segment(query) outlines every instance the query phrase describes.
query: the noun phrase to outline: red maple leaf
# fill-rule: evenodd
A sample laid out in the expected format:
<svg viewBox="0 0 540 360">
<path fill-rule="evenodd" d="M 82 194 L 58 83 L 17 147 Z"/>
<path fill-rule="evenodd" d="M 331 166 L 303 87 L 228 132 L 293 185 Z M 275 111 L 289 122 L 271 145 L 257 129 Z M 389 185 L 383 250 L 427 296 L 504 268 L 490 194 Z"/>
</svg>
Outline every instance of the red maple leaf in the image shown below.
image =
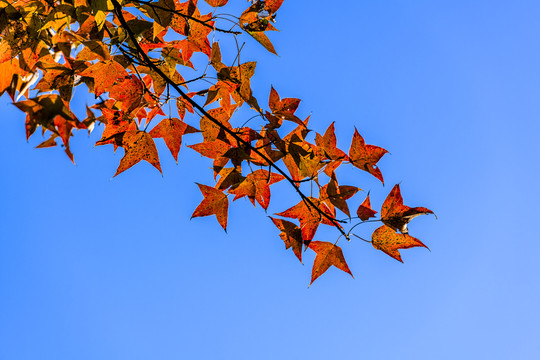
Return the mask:
<svg viewBox="0 0 540 360">
<path fill-rule="evenodd" d="M 297 109 L 299 105 L 301 100 L 296 98 L 287 98 L 281 99 L 276 90 L 272 86 L 269 98 L 269 106 L 273 114 L 278 117 L 284 119 L 294 122 L 300 125 L 304 125 L 304 123 L 296 116 L 294 114 Z"/>
<path fill-rule="evenodd" d="M 428 248 L 421 241 L 407 234 L 396 233 L 395 230 L 388 226 L 384 225 L 375 230 L 372 235 L 372 244 L 374 248 L 383 251 L 388 255 L 401 262 L 403 262 L 398 249 L 406 249 L 414 247 L 423 247 Z"/>
<path fill-rule="evenodd" d="M 157 150 L 154 141 L 150 135 L 143 131 L 131 130 L 118 134 L 115 139 L 119 146 L 123 147 L 125 152 L 124 156 L 121 160 L 114 177 L 136 164 L 142 160 L 147 161 L 162 173 Z"/>
<path fill-rule="evenodd" d="M 303 236 L 303 241 L 312 241 L 319 224 L 323 224 L 335 226 L 329 219 L 317 211 L 314 207 L 307 204 L 307 201 L 302 200 L 298 204 L 287 210 L 275 215 L 291 218 L 295 218 L 299 220 Z M 334 216 L 328 207 L 318 199 L 311 197 L 307 198 L 313 203 L 315 207 L 319 209 L 331 218 L 335 217 Z"/>
<path fill-rule="evenodd" d="M 280 237 L 284 242 L 287 249 L 291 248 L 298 259 L 302 263 L 302 250 L 303 246 L 306 242 L 303 241 L 301 229 L 295 224 L 286 220 L 278 219 L 270 217 L 274 224 L 281 230 Z M 308 241 L 306 245 L 310 245 Z"/>
<path fill-rule="evenodd" d="M 138 108 L 140 104 L 143 97 L 144 90 L 142 82 L 135 76 L 131 75 L 132 76 L 127 76 L 109 89 L 109 94 L 110 98 L 116 99 L 120 104 L 120 108 L 128 113 Z"/>
<path fill-rule="evenodd" d="M 345 272 L 349 273 L 354 278 L 344 258 L 341 248 L 338 246 L 329 242 L 313 241 L 308 246 L 317 253 L 313 266 L 312 271 L 311 281 L 310 285 L 320 276 L 329 269 L 332 265 Z"/>
<path fill-rule="evenodd" d="M 432 210 L 422 207 L 415 207 L 413 208 L 403 205 L 403 200 L 401 194 L 399 185 L 395 185 L 394 187 L 383 203 L 381 210 L 381 219 L 384 224 L 395 230 L 399 230 L 402 234 L 408 234 L 407 224 L 415 217 L 426 214 L 433 214 Z"/>
<path fill-rule="evenodd" d="M 383 155 L 387 153 L 388 151 L 380 147 L 373 145 L 366 145 L 364 140 L 355 127 L 355 131 L 349 152 L 349 159 L 354 166 L 368 172 L 377 178 L 384 184 L 382 173 L 376 165 Z"/>
<path fill-rule="evenodd" d="M 353 186 L 345 185 L 339 186 L 336 180 L 335 174 L 332 175 L 330 182 L 326 185 L 321 188 L 319 197 L 321 201 L 324 201 L 333 212 L 334 207 L 336 207 L 350 217 L 350 212 L 346 200 L 350 199 L 353 196 L 358 192 L 359 188 Z"/>
<path fill-rule="evenodd" d="M 210 6 L 215 7 L 219 7 L 223 6 L 227 4 L 228 0 L 205 0 Z"/>
<path fill-rule="evenodd" d="M 332 124 L 328 127 L 323 136 L 316 134 L 315 142 L 320 151 L 330 160 L 348 160 L 347 155 L 341 150 L 337 148 L 337 141 L 335 133 L 334 121 Z"/>
<path fill-rule="evenodd" d="M 95 96 L 99 96 L 104 92 L 109 90 L 110 88 L 124 80 L 128 74 L 124 67 L 114 60 L 108 60 L 104 61 L 101 61 L 97 63 L 80 73 L 81 76 L 94 78 L 94 90 Z"/>
<path fill-rule="evenodd" d="M 72 129 L 83 129 L 87 127 L 78 120 L 69 107 L 69 102 L 65 101 L 59 95 L 53 94 L 48 95 L 42 95 L 32 98 L 14 103 L 19 109 L 27 113 L 25 126 L 27 139 L 34 133 L 38 126 L 42 126 L 43 129 L 47 129 L 60 137 L 65 147 L 65 151 L 69 158 L 74 162 L 73 155 L 70 150 L 69 141 L 72 134 Z"/>
<path fill-rule="evenodd" d="M 370 203 L 369 192 L 366 198 L 360 206 L 358 207 L 357 212 L 357 216 L 363 221 L 367 221 L 369 218 L 374 217 L 377 212 L 372 209 Z"/>
<path fill-rule="evenodd" d="M 247 196 L 250 201 L 255 205 L 255 199 L 265 210 L 268 208 L 270 199 L 270 185 L 271 185 L 286 178 L 279 174 L 270 173 L 266 170 L 257 170 L 249 174 L 239 186 L 228 192 L 235 195 L 234 200 Z"/>
<path fill-rule="evenodd" d="M 178 156 L 180 149 L 182 141 L 182 136 L 186 134 L 198 132 L 198 130 L 191 126 L 176 118 L 171 118 L 169 119 L 164 119 L 159 123 L 150 131 L 150 135 L 154 138 L 163 138 L 168 148 L 176 161 L 178 163 Z"/>
<path fill-rule="evenodd" d="M 191 218 L 196 217 L 201 217 L 206 216 L 215 215 L 220 225 L 221 225 L 225 231 L 227 226 L 228 212 L 228 199 L 226 195 L 221 191 L 209 186 L 201 184 L 197 184 L 200 190 L 204 197 L 202 201 L 197 207 L 193 213 Z"/>
</svg>

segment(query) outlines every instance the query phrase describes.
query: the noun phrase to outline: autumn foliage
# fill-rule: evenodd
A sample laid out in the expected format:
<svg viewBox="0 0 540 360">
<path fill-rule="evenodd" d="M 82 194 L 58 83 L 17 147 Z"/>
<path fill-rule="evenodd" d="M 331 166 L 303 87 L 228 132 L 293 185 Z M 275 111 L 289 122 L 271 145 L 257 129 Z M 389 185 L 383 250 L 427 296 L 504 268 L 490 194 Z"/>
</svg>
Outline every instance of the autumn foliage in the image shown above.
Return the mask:
<svg viewBox="0 0 540 360">
<path fill-rule="evenodd" d="M 61 146 L 72 161 L 74 157 L 70 149 L 70 139 L 78 130 L 91 131 L 98 125 L 104 129 L 96 145 L 124 149 L 115 177 L 144 160 L 162 173 L 156 140 L 162 138 L 176 162 L 185 135 L 196 134 L 188 147 L 211 161 L 213 170 L 204 181 L 213 185 L 197 184 L 203 198 L 191 217 L 215 216 L 219 224 L 226 230 L 230 202 L 246 197 L 256 208 L 269 209 L 273 184 L 287 182 L 291 191 L 298 196 L 298 203 L 289 209 L 279 209 L 270 217 L 286 247 L 302 262 L 302 253 L 309 248 L 316 253 L 311 278 L 311 283 L 332 266 L 351 274 L 338 240 L 362 239 L 397 260 L 402 261 L 399 250 L 426 245 L 408 234 L 407 224 L 416 216 L 433 213 L 428 208 L 404 206 L 399 185 L 394 186 L 379 210 L 372 210 L 369 193 L 355 211 L 350 208 L 350 200 L 361 189 L 356 185 L 342 185 L 338 179 L 339 168 L 352 165 L 384 183 L 383 175 L 377 164 L 388 150 L 367 143 L 356 129 L 351 129 L 352 140 L 348 152 L 338 146 L 334 122 L 322 134 L 309 130 L 309 118 L 302 119 L 297 111 L 301 100 L 282 96 L 271 86 L 267 99 L 256 99 L 250 85 L 256 68 L 256 62 L 240 62 L 242 48 L 228 45 L 238 44 L 250 37 L 272 54 L 277 54 L 268 34 L 275 29 L 276 15 L 284 0 L 251 0 L 241 14 L 225 13 L 228 0 L 189 0 L 182 2 L 175 0 L 0 0 L 0 94 L 8 93 L 16 107 L 26 114 L 25 126 L 27 139 L 39 129 L 46 138 L 37 148 Z M 76 116 L 69 107 L 76 86 L 94 94 L 95 101 L 82 116 Z M 380 222 L 381 226 L 374 231 L 369 241 L 353 233 L 358 225 L 366 222 Z M 335 227 L 337 234 L 335 241 L 314 241 L 320 225 Z M 236 113 L 242 107 L 252 109 L 254 117 L 236 121 Z M 199 67 L 201 56 L 207 59 Z"/>
</svg>

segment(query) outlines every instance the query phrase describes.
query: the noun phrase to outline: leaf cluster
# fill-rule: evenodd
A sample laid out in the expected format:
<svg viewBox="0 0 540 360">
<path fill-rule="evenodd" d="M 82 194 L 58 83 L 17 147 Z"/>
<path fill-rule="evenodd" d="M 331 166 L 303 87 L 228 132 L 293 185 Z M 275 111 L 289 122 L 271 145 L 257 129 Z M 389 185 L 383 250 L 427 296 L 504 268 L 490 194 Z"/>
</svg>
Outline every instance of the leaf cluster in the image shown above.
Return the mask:
<svg viewBox="0 0 540 360">
<path fill-rule="evenodd" d="M 408 234 L 407 225 L 412 218 L 432 211 L 422 207 L 411 208 L 403 204 L 399 186 L 395 186 L 384 202 L 378 220 L 367 195 L 352 217 L 349 200 L 361 189 L 355 185 L 342 185 L 338 178 L 339 169 L 345 165 L 360 169 L 383 182 L 383 175 L 377 164 L 388 150 L 367 143 L 355 128 L 348 151 L 339 148 L 333 122 L 322 135 L 309 129 L 309 117 L 302 119 L 297 112 L 301 100 L 296 98 L 282 98 L 272 86 L 267 100 L 259 102 L 253 93 L 251 85 L 257 62 L 240 62 L 240 45 L 232 62 L 224 59 L 219 41 L 209 41 L 218 33 L 237 42 L 246 33 L 272 54 L 277 54 L 268 34 L 274 27 L 283 0 L 253 0 L 240 15 L 218 14 L 216 10 L 227 5 L 228 0 L 206 0 L 206 4 L 217 9 L 204 15 L 197 0 L 180 1 L 176 0 L 0 0 L 0 95 L 6 93 L 26 116 L 25 125 L 27 139 L 41 127 L 42 134 L 48 136 L 38 147 L 62 146 L 70 159 L 75 161 L 68 142 L 77 130 L 93 131 L 97 124 L 105 127 L 96 145 L 112 145 L 112 149 L 122 148 L 124 153 L 114 176 L 118 175 L 144 160 L 162 172 L 156 139 L 162 138 L 177 163 L 184 135 L 199 134 L 200 141 L 187 146 L 212 162 L 213 185 L 197 184 L 204 198 L 191 217 L 215 216 L 221 226 L 227 228 L 229 201 L 246 198 L 266 211 L 269 207 L 273 185 L 285 181 L 299 197 L 299 203 L 270 217 L 280 233 L 280 237 L 302 263 L 302 252 L 311 248 L 315 253 L 311 283 L 332 266 L 352 275 L 338 242 L 340 238 L 360 238 L 401 262 L 400 249 L 426 245 Z M 69 109 L 76 86 L 82 86 L 95 96 L 95 103 L 87 107 L 85 117 L 80 119 Z M 374 231 L 369 242 L 352 232 L 358 224 L 379 220 L 383 225 Z M 340 235 L 335 242 L 314 241 L 319 224 L 334 227 Z M 234 117 L 242 107 L 251 108 L 255 116 L 237 127 Z M 203 72 L 194 66 L 193 54 L 206 57 L 207 65 Z M 338 219 L 338 211 L 347 216 L 345 220 Z"/>
</svg>

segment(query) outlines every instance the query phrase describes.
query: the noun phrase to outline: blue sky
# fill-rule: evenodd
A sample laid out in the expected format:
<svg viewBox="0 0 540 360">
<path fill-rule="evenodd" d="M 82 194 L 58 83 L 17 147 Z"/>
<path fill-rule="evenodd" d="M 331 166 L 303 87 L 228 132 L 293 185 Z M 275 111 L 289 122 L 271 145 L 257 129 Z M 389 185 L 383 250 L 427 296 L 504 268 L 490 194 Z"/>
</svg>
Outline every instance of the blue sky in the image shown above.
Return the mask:
<svg viewBox="0 0 540 360">
<path fill-rule="evenodd" d="M 321 133 L 335 120 L 340 147 L 348 149 L 355 126 L 368 142 L 390 150 L 380 163 L 387 186 L 354 169 L 344 173 L 342 183 L 355 184 L 371 192 L 372 204 L 377 210 L 393 185 L 400 182 L 405 205 L 429 207 L 439 215 L 416 218 L 409 226 L 410 232 L 431 248 L 402 250 L 403 265 L 360 241 L 341 244 L 355 280 L 333 267 L 308 288 L 313 252 L 306 252 L 304 267 L 284 247 L 273 224 L 244 198 L 231 205 L 227 235 L 213 217 L 188 220 L 202 198 L 194 182 L 211 184 L 210 163 L 184 146 L 177 166 L 162 142 L 159 146 L 164 177 L 148 164 L 141 164 L 112 179 L 122 152 L 113 155 L 111 146 L 92 147 L 101 130 L 89 137 L 79 133 L 71 142 L 77 165 L 73 166 L 60 149 L 33 149 L 41 140 L 38 135 L 25 142 L 23 115 L 1 98 L 3 135 L 0 151 L 0 359 L 332 359 L 537 359 L 540 355 L 539 270 L 537 257 L 540 247 L 537 224 L 538 145 L 540 106 L 540 4 L 536 1 L 386 1 L 302 2 L 287 0 L 278 14 L 278 32 L 271 36 L 280 57 L 270 56 L 249 38 L 243 60 L 259 60 L 252 84 L 256 96 L 266 100 L 271 83 L 282 96 L 303 98 L 299 113 L 304 117 L 312 113 L 311 127 Z M 284 184 L 276 185 L 269 211 L 278 212 L 297 202 Z M 321 228 L 315 239 L 332 242 L 336 233 Z M 75 93 L 79 106 L 87 100 L 83 90 Z M 197 142 L 186 137 L 185 144 Z"/>
</svg>

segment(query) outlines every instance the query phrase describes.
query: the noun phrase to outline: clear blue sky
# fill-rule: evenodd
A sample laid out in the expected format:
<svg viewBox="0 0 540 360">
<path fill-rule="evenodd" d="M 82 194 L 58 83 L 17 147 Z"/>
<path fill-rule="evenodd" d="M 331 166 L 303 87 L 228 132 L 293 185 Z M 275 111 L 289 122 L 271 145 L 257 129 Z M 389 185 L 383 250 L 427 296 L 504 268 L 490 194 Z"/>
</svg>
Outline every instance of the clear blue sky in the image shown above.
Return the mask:
<svg viewBox="0 0 540 360">
<path fill-rule="evenodd" d="M 255 94 L 266 100 L 271 84 L 284 96 L 303 98 L 299 114 L 312 114 L 312 127 L 321 133 L 334 120 L 341 146 L 347 150 L 355 125 L 368 142 L 385 147 L 393 154 L 380 161 L 387 187 L 359 171 L 349 171 L 342 183 L 357 184 L 370 191 L 376 209 L 394 184 L 400 182 L 406 205 L 432 208 L 439 217 L 419 217 L 410 224 L 410 231 L 432 249 L 402 250 L 404 265 L 360 241 L 342 244 L 355 280 L 333 267 L 308 289 L 313 252 L 306 252 L 304 267 L 283 245 L 273 224 L 245 199 L 231 205 L 228 234 L 223 232 L 214 217 L 188 220 L 202 198 L 194 182 L 211 184 L 210 163 L 184 146 L 177 167 L 163 143 L 159 143 L 164 177 L 148 164 L 139 165 L 112 179 L 121 155 L 108 146 L 92 148 L 101 130 L 89 137 L 81 132 L 71 142 L 77 165 L 73 166 L 60 149 L 32 149 L 41 141 L 38 136 L 25 142 L 24 116 L 2 97 L 2 138 L 0 148 L 0 360 L 53 359 L 101 360 L 116 359 L 540 359 L 540 311 L 538 208 L 540 105 L 540 3 L 536 1 L 298 1 L 287 0 L 278 14 L 278 32 L 271 36 L 280 57 L 270 56 L 248 38 L 248 50 L 260 59 L 253 83 Z M 275 192 L 270 209 L 274 213 L 298 201 L 287 191 L 281 196 Z M 335 232 L 321 230 L 315 239 L 333 241 Z M 84 105 L 84 91 L 78 91 L 79 103 Z"/>
</svg>

